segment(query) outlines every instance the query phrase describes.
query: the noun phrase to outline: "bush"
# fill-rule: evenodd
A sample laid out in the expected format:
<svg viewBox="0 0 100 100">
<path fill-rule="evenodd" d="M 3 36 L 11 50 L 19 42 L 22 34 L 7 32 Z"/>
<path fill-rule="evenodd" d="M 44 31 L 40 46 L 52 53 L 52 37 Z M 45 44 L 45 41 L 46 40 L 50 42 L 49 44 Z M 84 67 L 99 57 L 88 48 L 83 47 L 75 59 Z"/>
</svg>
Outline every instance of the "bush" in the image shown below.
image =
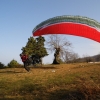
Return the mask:
<svg viewBox="0 0 100 100">
<path fill-rule="evenodd" d="M 8 62 L 8 67 L 13 68 L 18 67 L 19 63 L 15 60 L 13 59 L 9 64 Z"/>
<path fill-rule="evenodd" d="M 0 62 L 0 69 L 4 68 L 6 66 Z"/>
</svg>

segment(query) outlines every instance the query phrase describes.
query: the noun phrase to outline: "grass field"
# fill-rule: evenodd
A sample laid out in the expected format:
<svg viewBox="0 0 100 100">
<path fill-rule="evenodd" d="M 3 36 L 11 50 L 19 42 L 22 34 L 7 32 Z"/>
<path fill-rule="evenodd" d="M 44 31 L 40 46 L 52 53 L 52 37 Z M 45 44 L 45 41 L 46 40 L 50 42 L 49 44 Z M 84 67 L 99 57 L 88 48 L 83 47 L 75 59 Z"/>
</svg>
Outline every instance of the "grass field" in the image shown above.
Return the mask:
<svg viewBox="0 0 100 100">
<path fill-rule="evenodd" d="M 40 67 L 35 68 L 31 68 L 31 70 L 32 71 L 28 72 L 23 68 L 12 68 L 0 69 L 0 100 L 100 100 L 100 65 L 99 63 L 95 64 L 83 63 L 85 64 L 79 63 L 81 64 L 70 64 L 52 65 L 47 65 Z"/>
</svg>

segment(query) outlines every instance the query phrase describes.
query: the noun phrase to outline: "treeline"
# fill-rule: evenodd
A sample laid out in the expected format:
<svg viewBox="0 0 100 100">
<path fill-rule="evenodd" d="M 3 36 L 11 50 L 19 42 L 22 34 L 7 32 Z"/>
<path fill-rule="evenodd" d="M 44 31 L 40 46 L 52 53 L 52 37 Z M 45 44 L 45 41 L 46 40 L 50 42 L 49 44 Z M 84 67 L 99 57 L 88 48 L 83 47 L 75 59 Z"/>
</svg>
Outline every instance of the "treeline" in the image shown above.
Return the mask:
<svg viewBox="0 0 100 100">
<path fill-rule="evenodd" d="M 93 62 L 100 62 L 100 54 L 92 56 L 85 56 L 81 58 L 77 58 L 69 61 L 66 63 L 81 63 L 88 62 L 86 63 Z"/>
<path fill-rule="evenodd" d="M 18 63 L 17 61 L 13 59 L 14 60 L 12 60 L 6 65 L 1 62 L 0 63 L 0 69 L 7 68 L 18 68 L 23 66 L 23 65 Z"/>
<path fill-rule="evenodd" d="M 48 40 L 50 41 L 47 41 L 47 44 L 49 48 L 48 49 L 52 51 L 52 50 L 56 52 L 53 54 L 58 56 L 54 57 L 56 58 L 54 59 L 59 61 L 59 63 L 79 63 L 88 62 L 86 63 L 91 62 L 100 62 L 100 54 L 93 56 L 85 56 L 81 58 L 79 57 L 77 53 L 72 52 L 67 48 L 69 48 L 71 44 L 70 42 L 65 40 L 65 42 L 59 42 L 62 41 L 61 37 L 53 36 L 51 38 L 50 36 Z M 25 46 L 21 48 L 22 52 L 20 53 L 26 54 L 30 57 L 32 55 L 40 55 L 38 56 L 42 58 L 48 55 L 47 49 L 46 49 L 44 44 L 45 40 L 45 38 L 41 36 L 40 36 L 36 38 L 31 37 L 29 38 L 28 39 L 28 40 Z M 7 67 L 11 68 L 18 67 L 22 67 L 23 65 L 18 63 L 17 61 L 13 59 L 14 60 L 12 60 L 5 66 L 1 61 L 0 64 L 0 68 L 7 68 Z M 58 49 L 59 51 L 59 53 L 55 53 L 57 52 Z M 57 50 L 54 49 L 56 48 Z M 59 57 L 60 59 L 57 58 Z"/>
<path fill-rule="evenodd" d="M 0 63 L 0 69 L 7 68 L 16 68 L 23 67 L 23 64 L 20 64 L 15 60 L 14 59 L 12 60 L 6 65 L 1 62 Z"/>
<path fill-rule="evenodd" d="M 91 62 L 100 62 L 100 54 L 93 56 L 89 56 L 76 59 L 71 60 L 66 62 L 61 62 L 64 63 L 81 63 L 88 62 L 86 63 Z M 14 60 L 12 60 L 5 66 L 6 65 L 1 62 L 0 63 L 0 69 L 7 68 L 18 68 L 23 67 L 23 65 L 18 63 L 17 61 L 13 59 Z"/>
</svg>

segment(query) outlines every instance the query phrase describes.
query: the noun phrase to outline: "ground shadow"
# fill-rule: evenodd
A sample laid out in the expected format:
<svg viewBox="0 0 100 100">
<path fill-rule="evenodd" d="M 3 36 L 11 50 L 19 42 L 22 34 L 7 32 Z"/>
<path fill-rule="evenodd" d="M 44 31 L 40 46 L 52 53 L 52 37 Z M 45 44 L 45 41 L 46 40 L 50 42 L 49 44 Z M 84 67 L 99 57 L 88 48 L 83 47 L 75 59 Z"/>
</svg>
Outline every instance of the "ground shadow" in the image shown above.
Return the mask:
<svg viewBox="0 0 100 100">
<path fill-rule="evenodd" d="M 59 68 L 53 67 L 33 67 L 36 69 L 57 69 Z"/>
<path fill-rule="evenodd" d="M 44 65 L 46 66 L 42 65 L 44 66 L 36 65 L 38 66 L 32 66 L 29 68 L 41 69 L 57 69 L 59 68 L 53 65 Z"/>
<path fill-rule="evenodd" d="M 9 70 L 4 70 L 6 71 L 1 71 L 0 73 L 6 73 L 10 74 L 17 73 L 27 73 L 23 71 L 19 71 Z"/>
<path fill-rule="evenodd" d="M 6 97 L 7 98 L 3 97 L 0 99 L 1 100 L 86 100 L 85 96 L 81 93 L 77 91 L 70 91 L 63 89 L 59 89 L 61 90 L 56 90 L 52 92 L 48 92 L 44 90 L 45 91 L 41 91 L 41 89 L 39 93 L 39 89 L 37 93 L 33 93 L 29 96 L 28 97 L 24 94 L 23 93 L 22 98 L 18 97 L 20 98 L 17 97 L 13 98 L 10 99 Z"/>
<path fill-rule="evenodd" d="M 85 96 L 81 93 L 78 91 L 77 90 L 71 91 L 64 89 L 59 89 L 61 90 L 56 90 L 50 93 L 49 98 L 48 96 L 49 99 L 47 100 L 85 100 Z"/>
</svg>

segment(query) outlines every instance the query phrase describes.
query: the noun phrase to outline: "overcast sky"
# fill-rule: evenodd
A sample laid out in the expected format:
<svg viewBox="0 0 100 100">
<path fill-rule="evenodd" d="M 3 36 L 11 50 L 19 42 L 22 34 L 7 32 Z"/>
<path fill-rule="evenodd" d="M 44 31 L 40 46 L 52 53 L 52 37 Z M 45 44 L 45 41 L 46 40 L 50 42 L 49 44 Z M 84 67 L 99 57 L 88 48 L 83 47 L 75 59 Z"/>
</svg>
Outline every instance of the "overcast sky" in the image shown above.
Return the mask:
<svg viewBox="0 0 100 100">
<path fill-rule="evenodd" d="M 21 62 L 19 55 L 21 52 L 21 48 L 25 46 L 27 41 L 30 36 L 32 36 L 32 32 L 33 28 L 41 22 L 45 20 L 56 16 L 69 15 L 76 15 L 85 16 L 94 19 L 99 22 L 100 22 L 100 0 L 0 0 L 0 62 L 7 64 L 13 59 L 17 60 L 20 64 Z M 79 56 L 87 55 L 91 56 L 100 53 L 100 43 L 97 42 L 86 38 L 74 36 L 66 35 L 68 41 L 70 41 L 73 45 L 73 51 L 74 51 L 79 54 Z M 48 57 L 44 58 L 43 62 L 46 63 L 51 63 L 53 59 L 53 54 L 50 54 Z"/>
</svg>

